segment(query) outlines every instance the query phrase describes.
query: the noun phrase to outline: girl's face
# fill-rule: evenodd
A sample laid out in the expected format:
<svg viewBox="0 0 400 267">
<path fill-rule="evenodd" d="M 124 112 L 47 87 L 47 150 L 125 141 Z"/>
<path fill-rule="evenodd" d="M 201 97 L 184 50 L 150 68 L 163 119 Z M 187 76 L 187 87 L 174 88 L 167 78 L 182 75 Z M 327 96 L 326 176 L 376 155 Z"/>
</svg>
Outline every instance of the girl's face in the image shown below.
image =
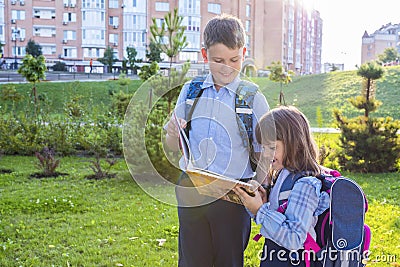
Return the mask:
<svg viewBox="0 0 400 267">
<path fill-rule="evenodd" d="M 273 170 L 279 170 L 285 167 L 283 165 L 284 145 L 282 141 L 275 141 L 273 142 L 269 142 L 265 144 L 263 144 L 263 158 L 266 159 L 270 159 L 270 165 Z"/>
</svg>

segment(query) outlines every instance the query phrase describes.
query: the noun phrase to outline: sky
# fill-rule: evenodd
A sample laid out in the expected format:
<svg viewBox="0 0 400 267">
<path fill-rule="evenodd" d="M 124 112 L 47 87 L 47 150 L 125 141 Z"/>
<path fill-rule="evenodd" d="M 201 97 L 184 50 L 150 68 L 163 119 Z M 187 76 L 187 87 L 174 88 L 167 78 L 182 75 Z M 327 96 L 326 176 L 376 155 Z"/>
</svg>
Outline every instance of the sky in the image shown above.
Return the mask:
<svg viewBox="0 0 400 267">
<path fill-rule="evenodd" d="M 303 0 L 320 12 L 320 15 L 323 21 L 322 54 L 322 65 L 326 62 L 339 64 L 344 63 L 345 70 L 351 70 L 356 69 L 355 65 L 361 66 L 361 53 L 362 37 L 366 29 L 369 34 L 390 22 L 394 24 L 400 23 L 399 0 Z"/>
</svg>

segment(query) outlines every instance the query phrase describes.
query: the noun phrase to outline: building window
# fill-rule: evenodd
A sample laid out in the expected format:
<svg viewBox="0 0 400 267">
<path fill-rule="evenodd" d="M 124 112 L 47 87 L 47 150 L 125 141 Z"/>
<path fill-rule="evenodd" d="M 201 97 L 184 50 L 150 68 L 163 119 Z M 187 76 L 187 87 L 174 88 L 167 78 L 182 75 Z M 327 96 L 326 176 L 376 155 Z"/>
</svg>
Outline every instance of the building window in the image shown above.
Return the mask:
<svg viewBox="0 0 400 267">
<path fill-rule="evenodd" d="M 109 19 L 109 25 L 114 26 L 118 26 L 119 24 L 119 17 L 110 16 Z"/>
<path fill-rule="evenodd" d="M 187 26 L 186 27 L 186 30 L 190 31 L 194 31 L 199 32 L 200 30 L 200 19 L 199 17 L 187 16 L 189 17 L 184 17 L 183 21 L 183 25 Z"/>
<path fill-rule="evenodd" d="M 250 22 L 251 24 L 250 20 L 246 20 L 245 25 L 245 30 L 248 32 L 250 32 Z"/>
<path fill-rule="evenodd" d="M 248 35 L 246 35 L 245 40 L 245 45 L 247 49 L 250 49 L 251 43 L 251 37 Z"/>
<path fill-rule="evenodd" d="M 76 5 L 76 0 L 63 0 L 63 3 L 65 7 L 69 6 L 70 7 L 75 7 Z"/>
<path fill-rule="evenodd" d="M 164 19 L 156 19 L 156 23 L 158 28 L 162 28 L 161 27 L 164 22 Z"/>
<path fill-rule="evenodd" d="M 109 8 L 117 8 L 120 6 L 118 4 L 119 0 L 109 0 Z"/>
<path fill-rule="evenodd" d="M 25 11 L 21 10 L 12 10 L 12 19 L 17 20 L 25 20 Z"/>
<path fill-rule="evenodd" d="M 76 31 L 69 30 L 65 30 L 63 33 L 64 37 L 64 40 L 76 40 Z"/>
<path fill-rule="evenodd" d="M 63 16 L 63 21 L 68 22 L 76 22 L 76 13 L 64 13 Z"/>
<path fill-rule="evenodd" d="M 169 6 L 169 2 L 156 2 L 155 5 L 155 10 L 158 11 L 164 11 L 168 12 L 170 7 Z"/>
<path fill-rule="evenodd" d="M 251 6 L 248 4 L 246 4 L 246 16 L 249 17 L 251 16 Z"/>
<path fill-rule="evenodd" d="M 23 47 L 18 47 L 20 46 L 15 47 L 13 46 L 12 48 L 13 56 L 17 55 L 18 56 L 25 56 L 26 54 L 25 50 L 25 46 Z"/>
<path fill-rule="evenodd" d="M 64 48 L 63 50 L 63 54 L 65 58 L 76 58 L 77 56 L 77 48 Z"/>
<path fill-rule="evenodd" d="M 34 9 L 33 11 L 33 15 L 35 18 L 46 19 L 54 19 L 55 17 L 55 10 L 46 10 Z"/>
<path fill-rule="evenodd" d="M 189 14 L 200 14 L 200 0 L 186 0 L 184 1 L 179 1 L 179 11 L 180 13 Z"/>
<path fill-rule="evenodd" d="M 42 51 L 44 55 L 49 55 L 56 54 L 56 47 L 54 46 L 44 46 L 46 45 L 42 46 Z"/>
<path fill-rule="evenodd" d="M 208 12 L 211 13 L 217 14 L 221 14 L 221 4 L 213 3 L 208 3 Z"/>
<path fill-rule="evenodd" d="M 118 34 L 109 34 L 109 42 L 114 44 L 117 45 L 118 43 Z"/>
<path fill-rule="evenodd" d="M 90 1 L 92 0 L 82 0 L 82 8 L 90 8 Z"/>
</svg>

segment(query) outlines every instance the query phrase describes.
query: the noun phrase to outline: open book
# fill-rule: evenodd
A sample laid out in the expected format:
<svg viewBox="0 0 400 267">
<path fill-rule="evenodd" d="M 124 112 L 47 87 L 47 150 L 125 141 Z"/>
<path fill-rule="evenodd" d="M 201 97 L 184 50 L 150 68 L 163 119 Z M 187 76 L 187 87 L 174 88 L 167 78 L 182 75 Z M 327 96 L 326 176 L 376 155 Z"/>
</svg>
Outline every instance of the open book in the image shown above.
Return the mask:
<svg viewBox="0 0 400 267">
<path fill-rule="evenodd" d="M 175 113 L 173 114 L 176 125 L 178 125 L 181 150 L 185 161 L 185 171 L 200 194 L 210 196 L 216 198 L 225 200 L 239 204 L 243 204 L 238 195 L 235 194 L 232 190 L 236 185 L 240 185 L 249 195 L 254 196 L 254 192 L 258 189 L 259 184 L 256 182 L 252 184 L 229 178 L 229 177 L 193 166 L 193 160 L 190 148 L 190 144 L 187 135 L 180 125 Z"/>
</svg>

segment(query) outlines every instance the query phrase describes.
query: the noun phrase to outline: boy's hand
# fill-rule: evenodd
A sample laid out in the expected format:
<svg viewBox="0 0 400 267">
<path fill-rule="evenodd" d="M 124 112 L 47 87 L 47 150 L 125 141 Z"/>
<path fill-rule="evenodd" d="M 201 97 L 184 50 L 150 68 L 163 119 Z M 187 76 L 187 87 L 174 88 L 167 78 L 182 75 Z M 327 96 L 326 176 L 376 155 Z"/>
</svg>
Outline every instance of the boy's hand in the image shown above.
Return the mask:
<svg viewBox="0 0 400 267">
<path fill-rule="evenodd" d="M 167 134 L 172 137 L 178 137 L 179 135 L 179 130 L 177 124 L 176 126 L 176 121 L 174 117 L 172 115 L 168 123 L 167 128 Z M 178 118 L 178 121 L 182 129 L 186 128 L 187 123 L 184 119 L 180 118 Z"/>
<path fill-rule="evenodd" d="M 249 195 L 248 194 L 244 189 L 242 189 L 240 185 L 236 185 L 233 189 L 233 190 L 240 198 L 242 202 L 245 206 L 252 214 L 256 215 L 258 210 L 262 206 L 264 202 L 263 201 L 260 193 L 259 190 L 254 191 L 255 195 L 254 197 L 253 197 Z"/>
</svg>

